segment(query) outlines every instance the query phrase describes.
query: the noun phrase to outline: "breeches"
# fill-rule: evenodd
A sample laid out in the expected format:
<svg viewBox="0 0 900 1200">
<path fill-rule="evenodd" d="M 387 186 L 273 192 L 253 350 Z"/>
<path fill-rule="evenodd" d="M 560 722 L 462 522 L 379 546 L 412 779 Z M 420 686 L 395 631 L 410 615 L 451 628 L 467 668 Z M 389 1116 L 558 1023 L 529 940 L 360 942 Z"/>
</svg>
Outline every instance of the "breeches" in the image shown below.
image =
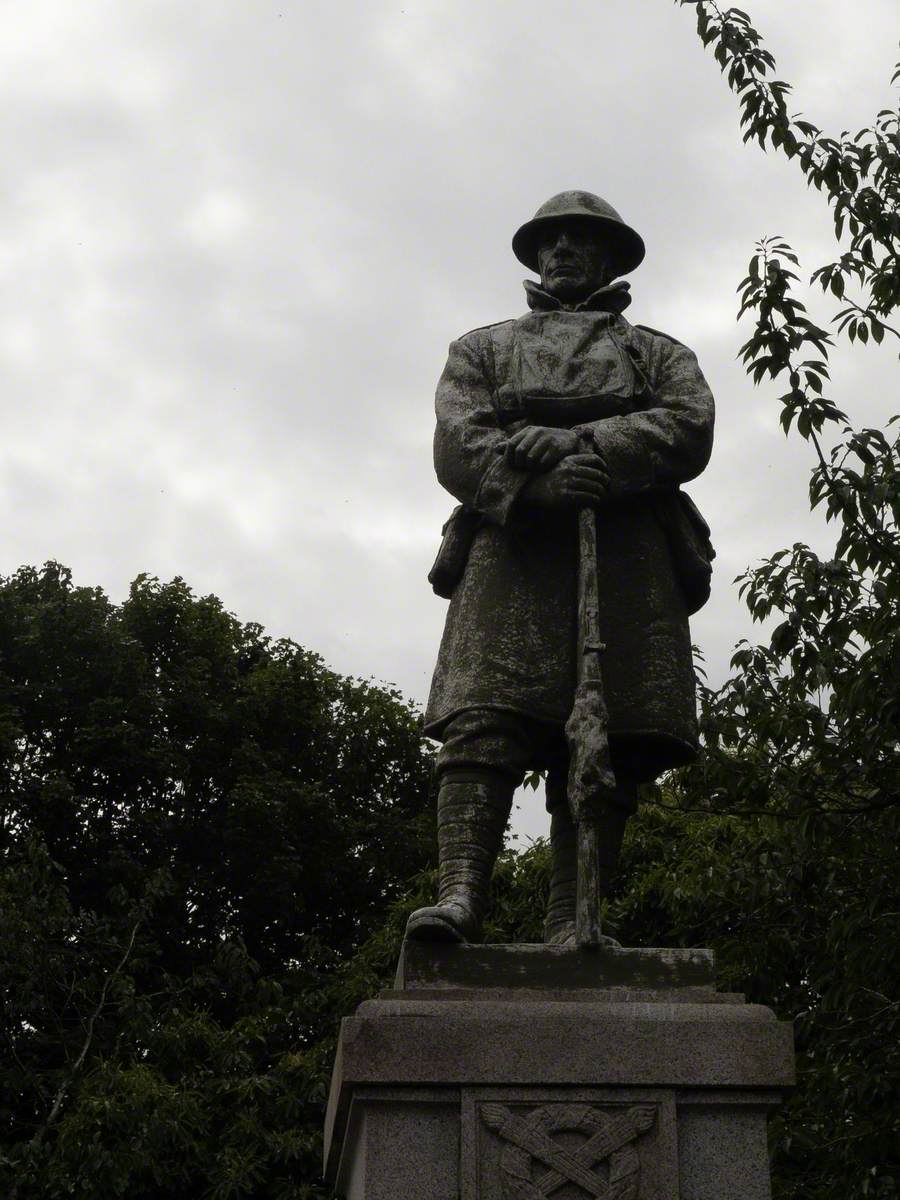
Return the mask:
<svg viewBox="0 0 900 1200">
<path fill-rule="evenodd" d="M 439 778 L 484 780 L 502 778 L 513 790 L 520 785 L 529 769 L 547 769 L 547 806 L 550 811 L 565 803 L 569 755 L 563 728 L 508 710 L 469 708 L 454 716 L 445 727 L 443 744 L 436 759 Z M 635 811 L 637 800 L 637 784 L 619 770 L 616 803 L 629 811 Z"/>
</svg>

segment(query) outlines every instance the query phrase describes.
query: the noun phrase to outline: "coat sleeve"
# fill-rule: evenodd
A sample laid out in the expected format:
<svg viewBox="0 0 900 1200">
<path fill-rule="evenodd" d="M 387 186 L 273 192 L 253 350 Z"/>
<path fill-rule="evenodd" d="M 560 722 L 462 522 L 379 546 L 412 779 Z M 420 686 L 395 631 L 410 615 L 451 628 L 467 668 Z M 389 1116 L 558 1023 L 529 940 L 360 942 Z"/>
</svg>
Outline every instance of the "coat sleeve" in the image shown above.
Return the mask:
<svg viewBox="0 0 900 1200">
<path fill-rule="evenodd" d="M 476 334 L 452 342 L 447 363 L 437 387 L 436 400 L 437 423 L 434 441 L 434 463 L 439 482 L 460 501 L 500 526 L 508 523 L 518 494 L 530 477 L 528 473 L 508 467 L 504 454 L 507 436 L 501 428 L 494 403 L 492 375 L 487 361 L 489 348 Z"/>
<path fill-rule="evenodd" d="M 658 369 L 653 373 L 651 405 L 645 409 L 596 421 L 580 427 L 606 462 L 610 472 L 610 498 L 617 499 L 676 485 L 696 477 L 706 466 L 711 453 L 714 418 L 713 397 L 693 352 L 680 344 L 661 339 L 663 343 Z"/>
</svg>

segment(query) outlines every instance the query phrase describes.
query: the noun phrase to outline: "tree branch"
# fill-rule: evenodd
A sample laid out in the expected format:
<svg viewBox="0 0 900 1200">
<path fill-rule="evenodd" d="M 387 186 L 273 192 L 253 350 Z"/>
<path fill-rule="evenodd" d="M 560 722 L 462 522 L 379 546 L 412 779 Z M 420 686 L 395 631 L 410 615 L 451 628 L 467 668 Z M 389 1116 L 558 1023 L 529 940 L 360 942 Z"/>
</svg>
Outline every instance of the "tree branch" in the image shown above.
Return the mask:
<svg viewBox="0 0 900 1200">
<path fill-rule="evenodd" d="M 85 1037 L 79 1053 L 56 1092 L 48 1115 L 26 1147 L 26 1157 L 30 1159 L 41 1144 L 58 1117 L 75 1076 L 83 1066 L 92 1045 L 96 1023 L 105 1008 L 110 987 L 123 971 L 132 953 L 137 933 L 144 918 L 142 914 L 132 926 L 126 947 L 115 967 L 104 980 L 97 1003 L 91 1012 L 87 1021 Z M 22 1179 L 15 1181 L 8 1200 L 18 1200 Z"/>
</svg>

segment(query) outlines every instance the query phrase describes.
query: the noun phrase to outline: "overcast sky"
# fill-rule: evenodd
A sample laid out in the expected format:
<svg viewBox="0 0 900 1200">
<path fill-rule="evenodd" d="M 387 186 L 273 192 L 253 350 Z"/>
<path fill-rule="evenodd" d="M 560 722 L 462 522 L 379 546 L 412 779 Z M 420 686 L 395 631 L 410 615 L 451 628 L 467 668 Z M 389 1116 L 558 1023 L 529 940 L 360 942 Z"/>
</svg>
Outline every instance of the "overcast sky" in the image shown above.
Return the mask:
<svg viewBox="0 0 900 1200">
<path fill-rule="evenodd" d="M 524 311 L 523 271 L 508 247 L 513 232 L 549 194 L 576 187 L 601 193 L 644 235 L 649 254 L 632 279 L 631 319 L 665 330 L 695 348 L 719 402 L 714 462 L 690 490 L 711 523 L 718 556 L 713 599 L 692 625 L 718 683 L 735 641 L 751 631 L 731 580 L 748 563 L 800 537 L 827 546 L 805 503 L 809 451 L 779 433 L 774 388 L 753 390 L 736 364 L 735 289 L 758 236 L 784 234 L 810 271 L 830 254 L 830 218 L 820 194 L 808 193 L 795 166 L 740 143 L 736 103 L 696 36 L 692 13 L 664 0 L 135 0 L 4 0 L 0 5 L 0 110 L 3 114 L 0 202 L 0 354 L 4 419 L 0 471 L 6 514 L 0 573 L 55 558 L 120 601 L 137 573 L 185 577 L 198 593 L 215 592 L 232 612 L 317 651 L 338 671 L 394 682 L 420 703 L 425 698 L 446 608 L 425 581 L 451 501 L 432 478 L 433 392 L 451 337 Z M 896 0 L 746 0 L 793 93 L 792 107 L 832 132 L 862 127 L 887 103 L 900 28 Z M 833 397 L 859 422 L 882 423 L 896 407 L 892 350 L 886 347 L 837 357 Z"/>
</svg>

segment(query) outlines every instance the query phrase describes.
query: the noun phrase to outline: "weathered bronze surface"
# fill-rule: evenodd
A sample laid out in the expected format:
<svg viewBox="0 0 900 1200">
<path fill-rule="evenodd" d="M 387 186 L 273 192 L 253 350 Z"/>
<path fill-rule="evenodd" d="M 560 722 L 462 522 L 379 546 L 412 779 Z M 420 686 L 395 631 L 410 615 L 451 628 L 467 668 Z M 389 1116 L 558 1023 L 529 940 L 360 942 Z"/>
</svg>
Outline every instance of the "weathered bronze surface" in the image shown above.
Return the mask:
<svg viewBox="0 0 900 1200">
<path fill-rule="evenodd" d="M 491 873 L 516 787 L 528 769 L 547 769 L 554 865 L 546 938 L 555 944 L 600 943 L 599 913 L 638 784 L 693 759 L 698 743 L 688 616 L 708 598 L 711 551 L 705 523 L 679 487 L 704 470 L 712 445 L 713 399 L 693 353 L 672 337 L 625 320 L 630 286 L 616 279 L 643 259 L 644 242 L 605 201 L 582 191 L 552 197 L 515 235 L 513 247 L 520 260 L 540 273 L 541 284 L 525 281 L 529 312 L 520 318 L 475 330 L 454 341 L 436 395 L 435 465 L 439 480 L 459 501 L 431 577 L 435 590 L 451 599 L 426 714 L 427 731 L 444 743 L 438 756 L 440 881 L 439 905 L 414 913 L 407 930 L 410 938 L 473 942 L 479 938 Z"/>
</svg>

